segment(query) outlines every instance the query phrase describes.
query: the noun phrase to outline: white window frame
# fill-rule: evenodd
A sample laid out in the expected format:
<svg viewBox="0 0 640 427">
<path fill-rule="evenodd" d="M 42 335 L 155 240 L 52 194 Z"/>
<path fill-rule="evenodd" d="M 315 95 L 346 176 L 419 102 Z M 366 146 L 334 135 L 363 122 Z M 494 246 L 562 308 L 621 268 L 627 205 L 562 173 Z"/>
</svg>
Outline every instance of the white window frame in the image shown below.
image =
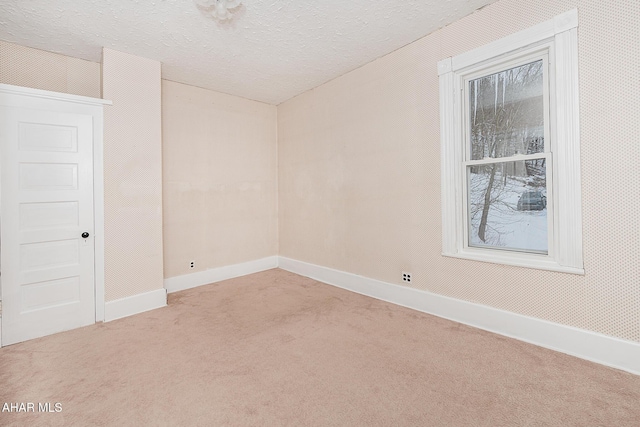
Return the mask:
<svg viewBox="0 0 640 427">
<path fill-rule="evenodd" d="M 573 9 L 550 20 L 465 53 L 438 62 L 440 87 L 442 240 L 442 255 L 473 260 L 578 274 L 583 274 L 580 157 L 577 36 L 578 18 L 577 10 Z M 548 55 L 549 73 L 549 139 L 545 138 L 547 158 L 547 167 L 551 167 L 548 201 L 549 218 L 548 253 L 544 254 L 469 246 L 466 209 L 465 162 L 466 138 L 464 82 L 480 70 L 538 53 Z M 508 160 L 522 160 L 516 155 Z"/>
</svg>

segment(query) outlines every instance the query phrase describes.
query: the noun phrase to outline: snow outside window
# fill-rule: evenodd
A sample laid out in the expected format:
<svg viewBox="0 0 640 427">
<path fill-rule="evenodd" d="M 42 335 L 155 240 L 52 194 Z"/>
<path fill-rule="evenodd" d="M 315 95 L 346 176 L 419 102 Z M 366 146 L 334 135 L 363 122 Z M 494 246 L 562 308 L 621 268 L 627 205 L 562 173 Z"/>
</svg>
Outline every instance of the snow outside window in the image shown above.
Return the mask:
<svg viewBox="0 0 640 427">
<path fill-rule="evenodd" d="M 442 175 L 443 255 L 506 264 L 583 274 L 581 225 L 577 73 L 577 12 L 572 10 L 551 20 L 467 53 L 439 62 L 441 119 Z"/>
</svg>

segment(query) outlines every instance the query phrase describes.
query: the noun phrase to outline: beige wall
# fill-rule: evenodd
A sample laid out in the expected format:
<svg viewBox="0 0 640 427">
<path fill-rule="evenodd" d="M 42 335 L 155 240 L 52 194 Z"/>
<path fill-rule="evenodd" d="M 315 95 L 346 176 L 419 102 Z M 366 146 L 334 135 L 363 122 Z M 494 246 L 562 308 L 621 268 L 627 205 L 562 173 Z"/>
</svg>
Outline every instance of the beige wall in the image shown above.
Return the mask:
<svg viewBox="0 0 640 427">
<path fill-rule="evenodd" d="M 163 182 L 165 278 L 172 277 L 212 268 L 249 261 L 277 254 L 277 158 L 276 107 L 269 105 L 169 81 L 162 81 L 163 142 Z M 190 269 L 188 263 L 195 260 L 195 269 Z"/>
<path fill-rule="evenodd" d="M 113 106 L 105 107 L 104 122 L 105 207 L 105 300 L 109 301 L 163 288 L 162 205 L 161 102 L 161 70 L 158 62 L 104 48 L 103 53 L 103 97 L 113 102 Z"/>
<path fill-rule="evenodd" d="M 100 64 L 10 43 L 0 40 L 0 83 L 8 84 L 85 96 L 100 98 L 101 90 Z"/>
<path fill-rule="evenodd" d="M 413 272 L 413 287 L 626 339 L 640 342 L 640 198 L 636 197 L 640 189 L 640 126 L 640 86 L 638 82 L 640 34 L 640 2 L 624 0 L 502 0 L 391 54 L 278 106 L 280 255 L 400 285 L 401 271 Z M 579 7 L 580 94 L 585 276 L 580 276 L 441 257 L 440 156 L 437 60 L 452 56 L 543 21 L 574 7 Z"/>
</svg>

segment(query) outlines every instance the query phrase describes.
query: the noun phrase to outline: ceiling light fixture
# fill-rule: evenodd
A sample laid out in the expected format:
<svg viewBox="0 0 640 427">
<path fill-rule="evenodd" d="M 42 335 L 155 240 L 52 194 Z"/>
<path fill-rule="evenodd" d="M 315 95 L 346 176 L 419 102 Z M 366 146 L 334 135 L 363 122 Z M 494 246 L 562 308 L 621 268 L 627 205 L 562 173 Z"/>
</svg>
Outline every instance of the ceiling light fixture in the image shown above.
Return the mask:
<svg viewBox="0 0 640 427">
<path fill-rule="evenodd" d="M 226 21 L 231 19 L 233 15 L 229 10 L 237 7 L 241 5 L 241 0 L 194 0 L 195 3 L 205 9 L 212 16 L 220 21 Z"/>
</svg>

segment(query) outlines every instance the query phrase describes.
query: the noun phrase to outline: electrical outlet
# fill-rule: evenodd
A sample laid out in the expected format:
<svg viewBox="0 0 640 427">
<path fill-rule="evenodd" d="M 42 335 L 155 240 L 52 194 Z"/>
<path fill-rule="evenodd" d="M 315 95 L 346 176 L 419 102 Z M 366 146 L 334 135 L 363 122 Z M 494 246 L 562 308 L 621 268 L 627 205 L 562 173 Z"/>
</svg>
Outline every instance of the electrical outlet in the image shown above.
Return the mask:
<svg viewBox="0 0 640 427">
<path fill-rule="evenodd" d="M 402 281 L 406 283 L 410 283 L 412 278 L 411 277 L 411 273 L 407 272 L 402 272 Z"/>
<path fill-rule="evenodd" d="M 195 268 L 195 261 L 190 261 L 189 268 L 191 269 Z"/>
</svg>

